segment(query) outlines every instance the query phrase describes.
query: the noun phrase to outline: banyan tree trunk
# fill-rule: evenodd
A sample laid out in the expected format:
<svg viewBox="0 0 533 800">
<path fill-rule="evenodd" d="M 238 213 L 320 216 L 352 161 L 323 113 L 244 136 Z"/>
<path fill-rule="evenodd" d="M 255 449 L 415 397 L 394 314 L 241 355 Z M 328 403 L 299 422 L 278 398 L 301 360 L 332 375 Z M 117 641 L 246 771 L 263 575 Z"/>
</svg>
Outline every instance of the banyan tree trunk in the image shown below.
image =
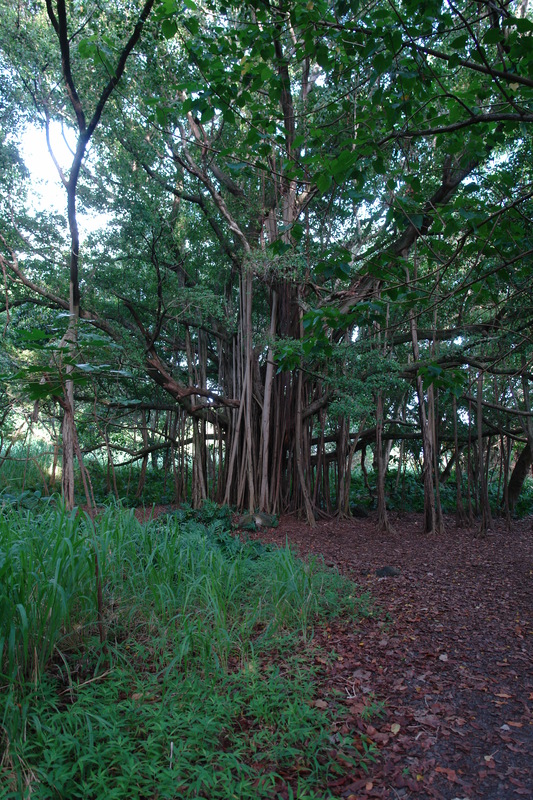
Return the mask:
<svg viewBox="0 0 533 800">
<path fill-rule="evenodd" d="M 437 531 L 437 520 L 433 474 L 434 457 L 433 452 L 433 431 L 426 410 L 422 378 L 417 374 L 416 384 L 423 452 L 423 466 L 424 504 L 423 533 L 432 533 Z M 411 311 L 410 317 L 413 352 L 415 363 L 419 361 L 418 334 L 414 315 Z"/>
<path fill-rule="evenodd" d="M 525 480 L 530 470 L 532 459 L 532 454 L 529 443 L 524 447 L 519 456 L 512 471 L 507 487 L 507 493 L 509 509 L 512 512 L 516 506 L 519 497 Z"/>
<path fill-rule="evenodd" d="M 271 461 L 270 457 L 271 441 L 271 418 L 272 406 L 271 402 L 274 377 L 274 360 L 271 343 L 269 342 L 265 375 L 265 382 L 263 398 L 263 406 L 261 420 L 261 480 L 259 506 L 260 510 L 269 513 L 273 512 L 272 479 L 270 471 Z M 270 338 L 272 342 L 276 331 L 277 311 L 277 292 L 272 290 L 271 307 Z"/>
<path fill-rule="evenodd" d="M 478 474 L 481 514 L 480 534 L 483 535 L 492 527 L 492 518 L 489 501 L 487 478 L 484 467 L 482 428 L 483 419 L 482 412 L 483 372 L 480 370 L 478 374 L 477 387 L 477 414 L 478 450 Z"/>
<path fill-rule="evenodd" d="M 378 391 L 376 399 L 376 450 L 377 472 L 377 523 L 379 530 L 390 533 L 392 529 L 389 521 L 386 503 L 385 484 L 386 471 L 388 459 L 383 451 L 383 443 L 382 439 L 384 410 L 383 395 L 381 391 Z"/>
<path fill-rule="evenodd" d="M 459 450 L 457 418 L 457 402 L 455 396 L 453 399 L 453 423 L 454 435 L 455 457 L 456 494 L 456 526 L 463 527 L 467 522 L 467 516 L 464 507 L 462 496 L 462 481 L 461 458 L 461 454 Z"/>
</svg>

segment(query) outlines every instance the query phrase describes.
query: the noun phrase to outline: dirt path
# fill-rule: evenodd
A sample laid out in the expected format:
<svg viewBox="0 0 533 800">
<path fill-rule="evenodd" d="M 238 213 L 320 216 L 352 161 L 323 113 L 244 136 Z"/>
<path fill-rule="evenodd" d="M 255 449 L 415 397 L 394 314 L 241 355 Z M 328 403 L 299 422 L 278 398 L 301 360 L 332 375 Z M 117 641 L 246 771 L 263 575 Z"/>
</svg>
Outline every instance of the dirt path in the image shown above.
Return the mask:
<svg viewBox="0 0 533 800">
<path fill-rule="evenodd" d="M 369 619 L 356 629 L 335 625 L 317 635 L 334 655 L 325 669 L 321 692 L 327 704 L 343 704 L 349 712 L 343 733 L 357 728 L 380 747 L 380 759 L 368 774 L 348 766 L 346 775 L 331 785 L 338 797 L 359 800 L 363 798 L 406 798 L 507 800 L 514 797 L 533 797 L 533 533 L 531 519 L 514 524 L 511 534 L 498 527 L 482 539 L 448 521 L 444 538 L 422 536 L 420 517 L 411 514 L 394 520 L 395 534 L 388 536 L 378 533 L 372 520 L 326 521 L 313 530 L 291 518 L 284 518 L 277 529 L 259 534 L 262 540 L 284 544 L 287 538 L 303 557 L 314 552 L 371 591 L 392 621 Z M 363 723 L 360 711 L 376 700 L 386 702 L 384 715 Z M 378 578 L 373 571 L 385 565 L 398 567 L 400 576 Z"/>
</svg>

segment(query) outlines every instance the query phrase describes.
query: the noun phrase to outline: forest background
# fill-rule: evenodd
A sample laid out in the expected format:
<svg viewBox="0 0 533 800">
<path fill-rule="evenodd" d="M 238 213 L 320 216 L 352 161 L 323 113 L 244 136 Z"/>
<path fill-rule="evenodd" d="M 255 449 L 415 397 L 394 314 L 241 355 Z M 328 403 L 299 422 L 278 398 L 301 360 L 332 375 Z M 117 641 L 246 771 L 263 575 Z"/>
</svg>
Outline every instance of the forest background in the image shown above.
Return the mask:
<svg viewBox="0 0 533 800">
<path fill-rule="evenodd" d="M 455 476 L 452 502 L 462 522 L 479 515 L 483 531 L 497 508 L 510 516 L 517 505 L 533 454 L 532 367 L 532 224 L 533 22 L 526 2 L 372 2 L 317 0 L 286 2 L 64 2 L 2 2 L 0 38 L 0 259 L 3 285 L 0 467 L 4 491 L 12 491 L 10 469 L 23 474 L 23 489 L 36 497 L 53 492 L 61 479 L 66 508 L 110 495 L 201 506 L 206 500 L 276 514 L 298 512 L 312 524 L 322 515 L 347 514 L 365 498 L 376 504 L 379 527 L 389 527 L 387 501 L 399 490 L 403 507 L 414 509 L 413 483 L 423 486 L 424 531 L 442 531 L 442 487 Z M 20 139 L 29 126 L 41 130 L 63 185 L 65 214 L 32 209 L 28 199 L 32 177 L 20 154 Z M 72 147 L 69 163 L 59 163 L 50 134 L 59 124 Z M 104 216 L 106 224 L 83 230 L 83 220 Z"/>
</svg>

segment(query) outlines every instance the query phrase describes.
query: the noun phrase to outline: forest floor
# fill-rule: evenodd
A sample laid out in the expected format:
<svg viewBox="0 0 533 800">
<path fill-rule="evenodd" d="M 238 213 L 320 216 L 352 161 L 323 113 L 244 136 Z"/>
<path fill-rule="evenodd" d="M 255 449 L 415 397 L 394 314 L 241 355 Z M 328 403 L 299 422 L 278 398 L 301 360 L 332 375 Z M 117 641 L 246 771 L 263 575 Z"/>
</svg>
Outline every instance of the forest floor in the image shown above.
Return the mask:
<svg viewBox="0 0 533 800">
<path fill-rule="evenodd" d="M 533 532 L 531 519 L 513 523 L 510 533 L 501 521 L 484 537 L 477 537 L 474 531 L 457 528 L 453 519 L 448 519 L 445 536 L 422 536 L 420 515 L 410 514 L 393 518 L 394 535 L 379 534 L 372 518 L 322 521 L 313 529 L 291 517 L 284 517 L 277 528 L 251 535 L 283 546 L 287 540 L 303 558 L 315 553 L 372 594 L 384 613 L 362 621 L 355 626 L 334 622 L 315 632 L 315 638 L 331 655 L 321 669 L 319 696 L 328 707 L 344 707 L 345 715 L 337 736 L 358 730 L 379 746 L 378 763 L 370 765 L 368 773 L 346 766 L 346 773 L 330 785 L 336 797 L 357 800 L 365 798 L 452 800 L 507 800 L 514 797 L 533 797 Z M 364 722 L 364 707 L 384 703 L 382 714 Z M 398 577 L 377 577 L 375 569 L 390 565 L 401 570 Z"/>
<path fill-rule="evenodd" d="M 293 517 L 282 517 L 278 527 L 241 535 L 284 547 L 287 541 L 301 557 L 317 556 L 371 594 L 381 611 L 352 625 L 343 619 L 315 629 L 314 640 L 328 657 L 318 657 L 317 705 L 341 721 L 332 732 L 332 744 L 338 743 L 337 763 L 342 763 L 342 736 L 360 733 L 368 744 L 377 744 L 379 757 L 366 771 L 345 761 L 345 773 L 329 785 L 334 796 L 346 800 L 410 800 L 505 800 L 533 796 L 533 519 L 513 521 L 510 532 L 499 519 L 485 537 L 476 535 L 476 529 L 458 528 L 453 517 L 447 518 L 444 536 L 423 536 L 421 514 L 392 515 L 393 534 L 379 533 L 373 518 L 319 521 L 314 529 Z M 387 565 L 400 571 L 396 577 L 378 577 L 375 571 Z M 151 512 L 138 510 L 139 520 L 169 510 L 155 507 Z"/>
</svg>

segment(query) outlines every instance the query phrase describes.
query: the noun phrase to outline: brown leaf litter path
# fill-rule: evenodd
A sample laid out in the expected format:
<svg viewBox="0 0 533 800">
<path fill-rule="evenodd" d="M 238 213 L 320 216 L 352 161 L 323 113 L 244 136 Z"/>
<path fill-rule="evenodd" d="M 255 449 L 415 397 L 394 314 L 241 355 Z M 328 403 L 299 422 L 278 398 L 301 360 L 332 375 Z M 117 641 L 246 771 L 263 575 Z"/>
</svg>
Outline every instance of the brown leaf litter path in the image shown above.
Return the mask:
<svg viewBox="0 0 533 800">
<path fill-rule="evenodd" d="M 322 706 L 343 707 L 346 716 L 331 740 L 342 765 L 342 736 L 358 731 L 379 747 L 380 757 L 367 773 L 345 761 L 346 773 L 329 785 L 336 797 L 348 800 L 367 798 L 449 800 L 506 800 L 533 796 L 533 536 L 531 519 L 514 523 L 510 533 L 498 522 L 484 539 L 448 520 L 444 536 L 422 536 L 420 516 L 411 513 L 394 519 L 394 535 L 379 533 L 372 519 L 332 520 L 319 522 L 314 530 L 291 517 L 282 518 L 279 527 L 253 536 L 283 546 L 287 540 L 302 556 L 319 555 L 372 594 L 386 614 L 351 626 L 337 621 L 315 635 L 331 656 L 323 667 L 319 693 Z M 365 721 L 364 709 L 377 701 L 385 702 L 383 714 Z M 378 578 L 373 571 L 386 565 L 399 568 L 400 576 Z"/>
</svg>

